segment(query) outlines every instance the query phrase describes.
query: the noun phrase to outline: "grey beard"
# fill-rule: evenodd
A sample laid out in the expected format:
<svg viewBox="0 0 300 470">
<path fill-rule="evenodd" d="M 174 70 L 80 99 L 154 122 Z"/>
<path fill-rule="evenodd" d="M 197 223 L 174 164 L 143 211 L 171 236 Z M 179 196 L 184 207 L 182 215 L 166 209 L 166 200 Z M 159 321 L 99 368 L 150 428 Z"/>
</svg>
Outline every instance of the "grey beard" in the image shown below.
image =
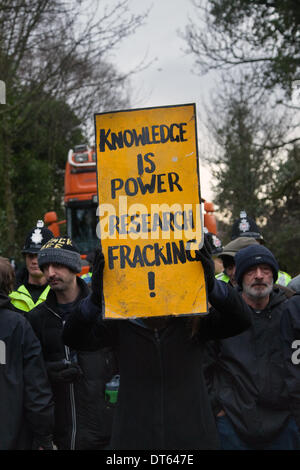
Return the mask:
<svg viewBox="0 0 300 470">
<path fill-rule="evenodd" d="M 243 292 L 249 297 L 255 299 L 261 299 L 267 297 L 272 292 L 274 284 L 273 280 L 271 283 L 272 284 L 267 285 L 263 290 L 258 291 L 253 287 L 245 286 L 244 282 L 243 284 Z"/>
</svg>

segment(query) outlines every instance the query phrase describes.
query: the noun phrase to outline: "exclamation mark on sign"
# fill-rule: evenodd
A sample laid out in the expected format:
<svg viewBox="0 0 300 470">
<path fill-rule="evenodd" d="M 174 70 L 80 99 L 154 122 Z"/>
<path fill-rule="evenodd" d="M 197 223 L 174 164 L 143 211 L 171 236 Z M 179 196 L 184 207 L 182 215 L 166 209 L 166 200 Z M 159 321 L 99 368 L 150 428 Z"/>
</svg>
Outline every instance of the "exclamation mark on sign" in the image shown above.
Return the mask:
<svg viewBox="0 0 300 470">
<path fill-rule="evenodd" d="M 155 285 L 155 276 L 154 272 L 149 272 L 148 275 L 148 282 L 150 293 L 150 297 L 155 297 L 155 295 L 156 295 L 154 291 Z"/>
</svg>

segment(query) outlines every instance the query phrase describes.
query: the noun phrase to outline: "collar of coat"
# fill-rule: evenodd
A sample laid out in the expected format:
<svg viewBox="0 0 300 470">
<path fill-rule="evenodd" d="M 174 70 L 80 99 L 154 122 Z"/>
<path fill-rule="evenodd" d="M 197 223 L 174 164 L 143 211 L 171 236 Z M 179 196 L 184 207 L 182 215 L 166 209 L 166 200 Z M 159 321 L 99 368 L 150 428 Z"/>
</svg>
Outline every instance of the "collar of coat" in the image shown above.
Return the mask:
<svg viewBox="0 0 300 470">
<path fill-rule="evenodd" d="M 270 295 L 269 303 L 267 305 L 263 311 L 271 310 L 277 306 L 278 305 L 286 301 L 287 301 L 288 297 L 286 296 L 285 291 L 280 288 L 280 286 L 274 285 L 274 287 Z M 242 289 L 238 286 L 234 287 L 239 291 L 240 295 L 242 295 Z"/>
</svg>

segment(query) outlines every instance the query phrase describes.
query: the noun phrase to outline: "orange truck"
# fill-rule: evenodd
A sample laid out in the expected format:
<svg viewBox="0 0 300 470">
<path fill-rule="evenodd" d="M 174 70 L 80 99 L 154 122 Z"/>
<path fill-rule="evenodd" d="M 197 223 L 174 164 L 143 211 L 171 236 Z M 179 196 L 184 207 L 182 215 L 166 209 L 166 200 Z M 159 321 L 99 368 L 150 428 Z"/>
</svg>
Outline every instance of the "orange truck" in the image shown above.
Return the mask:
<svg viewBox="0 0 300 470">
<path fill-rule="evenodd" d="M 96 228 L 98 221 L 96 214 L 98 203 L 96 173 L 96 156 L 95 149 L 85 144 L 75 146 L 73 150 L 69 150 L 68 157 L 66 165 L 64 187 L 65 187 L 64 202 L 66 210 L 66 220 L 58 221 L 56 212 L 52 211 L 45 214 L 44 219 L 45 223 L 55 236 L 60 236 L 60 226 L 66 223 L 66 232 L 68 236 L 73 239 L 80 251 L 83 262 L 82 274 L 88 272 L 89 266 L 85 259 L 87 254 L 93 252 L 95 248 L 99 243 L 96 233 Z M 209 232 L 216 234 L 217 230 L 216 221 L 213 204 L 202 199 L 204 206 L 204 224 L 207 228 Z"/>
</svg>

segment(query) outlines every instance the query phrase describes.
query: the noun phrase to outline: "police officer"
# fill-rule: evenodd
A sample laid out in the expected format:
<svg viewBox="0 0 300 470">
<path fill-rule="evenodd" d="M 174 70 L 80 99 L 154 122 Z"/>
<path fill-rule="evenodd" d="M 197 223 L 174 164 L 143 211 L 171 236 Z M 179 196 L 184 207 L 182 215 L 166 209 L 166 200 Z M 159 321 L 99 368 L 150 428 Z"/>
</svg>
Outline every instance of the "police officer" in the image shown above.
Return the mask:
<svg viewBox="0 0 300 470">
<path fill-rule="evenodd" d="M 231 285 L 236 286 L 235 276 L 234 278 L 235 270 L 235 256 L 238 251 L 248 246 L 253 244 L 258 245 L 258 241 L 253 237 L 240 237 L 236 238 L 223 247 L 223 251 L 217 255 L 222 260 L 224 271 L 216 275 L 217 279 L 227 283 L 230 282 Z"/>
<path fill-rule="evenodd" d="M 240 211 L 240 218 L 236 219 L 232 227 L 232 231 L 231 240 L 235 240 L 239 237 L 250 237 L 256 239 L 259 243 L 264 245 L 265 243 L 263 236 L 254 219 L 248 216 L 245 210 Z M 279 270 L 278 274 L 278 278 L 276 283 L 283 286 L 287 286 L 291 280 L 291 276 L 287 273 L 281 270 Z"/>
<path fill-rule="evenodd" d="M 19 280 L 16 285 L 16 289 L 10 293 L 11 303 L 18 309 L 27 312 L 31 310 L 46 299 L 49 289 L 46 279 L 42 271 L 40 270 L 37 259 L 38 253 L 43 245 L 53 237 L 53 233 L 48 228 L 44 227 L 43 221 L 39 220 L 36 225 L 28 234 L 26 238 L 22 253 L 24 255 L 26 267 L 22 279 Z"/>
<path fill-rule="evenodd" d="M 259 243 L 264 244 L 264 239 L 256 223 L 252 218 L 248 216 L 245 210 L 241 210 L 240 213 L 240 217 L 234 221 L 232 228 L 231 240 L 235 240 L 236 238 L 243 237 L 248 237 L 255 238 Z"/>
<path fill-rule="evenodd" d="M 82 275 L 81 277 L 86 283 L 90 287 L 91 287 L 92 271 L 92 266 L 94 261 L 95 255 L 95 251 L 91 251 L 93 252 L 89 252 L 86 257 L 86 261 L 89 265 L 89 272 L 86 272 L 88 273 Z"/>
</svg>

